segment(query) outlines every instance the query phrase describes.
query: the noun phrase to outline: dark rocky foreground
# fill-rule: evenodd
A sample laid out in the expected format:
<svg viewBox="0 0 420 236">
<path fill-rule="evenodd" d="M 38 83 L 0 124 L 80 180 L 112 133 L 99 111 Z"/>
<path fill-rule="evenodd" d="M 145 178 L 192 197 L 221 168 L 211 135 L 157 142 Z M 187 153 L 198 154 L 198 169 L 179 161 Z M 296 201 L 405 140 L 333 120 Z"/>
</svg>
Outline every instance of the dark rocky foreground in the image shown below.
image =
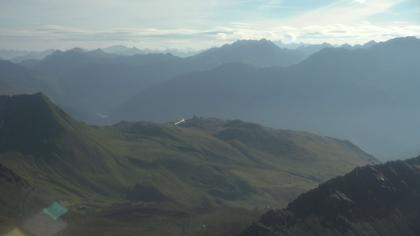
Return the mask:
<svg viewBox="0 0 420 236">
<path fill-rule="evenodd" d="M 289 204 L 286 209 L 269 211 L 257 222 L 244 231 L 240 236 L 284 236 L 288 235 L 299 236 L 313 236 L 317 235 L 328 236 L 406 236 L 420 235 L 420 157 L 404 161 L 391 162 L 380 165 L 357 168 L 347 175 L 333 179 L 321 185 L 317 188 L 299 196 L 296 200 Z"/>
</svg>

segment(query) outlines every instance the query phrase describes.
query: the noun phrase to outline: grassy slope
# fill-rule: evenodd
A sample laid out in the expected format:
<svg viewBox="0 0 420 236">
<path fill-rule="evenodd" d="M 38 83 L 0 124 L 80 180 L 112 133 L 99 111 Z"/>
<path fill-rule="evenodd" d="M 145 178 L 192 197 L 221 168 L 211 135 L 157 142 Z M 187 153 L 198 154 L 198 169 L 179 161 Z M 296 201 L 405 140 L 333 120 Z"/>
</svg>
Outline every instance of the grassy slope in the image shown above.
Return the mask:
<svg viewBox="0 0 420 236">
<path fill-rule="evenodd" d="M 229 232 L 248 224 L 268 207 L 282 207 L 299 194 L 334 176 L 342 174 L 357 166 L 372 163 L 371 157 L 350 143 L 302 132 L 275 130 L 244 122 L 194 118 L 177 128 L 173 124 L 134 123 L 122 123 L 107 127 L 91 127 L 73 120 L 41 95 L 0 98 L 3 107 L 0 112 L 4 125 L 0 133 L 0 164 L 8 167 L 34 187 L 33 194 L 44 196 L 45 205 L 54 200 L 62 200 L 71 210 L 67 220 L 71 223 L 65 235 L 78 235 L 98 233 L 105 235 L 129 235 L 140 232 L 150 235 L 164 235 L 169 230 L 172 235 L 206 235 L 210 232 Z M 227 220 L 227 215 L 233 216 Z"/>
</svg>

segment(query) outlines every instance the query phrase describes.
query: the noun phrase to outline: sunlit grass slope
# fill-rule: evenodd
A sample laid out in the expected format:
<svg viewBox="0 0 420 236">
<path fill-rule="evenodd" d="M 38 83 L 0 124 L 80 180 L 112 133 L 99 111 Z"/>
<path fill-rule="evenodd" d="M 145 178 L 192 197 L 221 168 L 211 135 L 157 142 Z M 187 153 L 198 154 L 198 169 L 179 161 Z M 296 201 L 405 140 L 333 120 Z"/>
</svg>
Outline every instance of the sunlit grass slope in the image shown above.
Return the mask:
<svg viewBox="0 0 420 236">
<path fill-rule="evenodd" d="M 91 235 L 96 232 L 105 235 L 131 235 L 135 232 L 143 232 L 149 235 L 163 235 L 170 229 L 173 235 L 207 235 L 208 230 L 221 234 L 231 232 L 255 219 L 264 208 L 271 207 L 282 207 L 299 194 L 332 177 L 346 173 L 355 167 L 375 162 L 373 158 L 349 142 L 302 132 L 272 129 L 237 120 L 227 121 L 194 117 L 176 127 L 171 123 L 161 124 L 142 122 L 124 122 L 105 127 L 88 126 L 71 118 L 42 94 L 0 97 L 0 164 L 13 171 L 33 189 L 30 194 L 38 197 L 47 204 L 51 201 L 60 200 L 71 210 L 67 217 L 69 225 L 64 235 Z M 232 215 L 228 221 L 222 217 Z"/>
</svg>

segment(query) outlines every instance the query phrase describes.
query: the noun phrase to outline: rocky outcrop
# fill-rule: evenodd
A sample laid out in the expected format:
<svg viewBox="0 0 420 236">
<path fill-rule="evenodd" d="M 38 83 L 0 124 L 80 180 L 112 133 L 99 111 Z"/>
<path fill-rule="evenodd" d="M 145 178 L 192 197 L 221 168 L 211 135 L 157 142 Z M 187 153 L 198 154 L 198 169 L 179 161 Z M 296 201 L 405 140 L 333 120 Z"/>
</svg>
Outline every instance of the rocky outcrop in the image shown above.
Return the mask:
<svg viewBox="0 0 420 236">
<path fill-rule="evenodd" d="M 321 185 L 317 188 L 299 196 L 296 200 L 289 204 L 286 209 L 267 212 L 259 221 L 244 231 L 240 236 L 313 236 L 317 235 L 346 236 L 360 236 L 365 235 L 376 236 L 420 235 L 420 188 L 420 157 L 406 161 L 397 161 L 380 165 L 357 168 L 347 175 L 333 179 Z"/>
</svg>

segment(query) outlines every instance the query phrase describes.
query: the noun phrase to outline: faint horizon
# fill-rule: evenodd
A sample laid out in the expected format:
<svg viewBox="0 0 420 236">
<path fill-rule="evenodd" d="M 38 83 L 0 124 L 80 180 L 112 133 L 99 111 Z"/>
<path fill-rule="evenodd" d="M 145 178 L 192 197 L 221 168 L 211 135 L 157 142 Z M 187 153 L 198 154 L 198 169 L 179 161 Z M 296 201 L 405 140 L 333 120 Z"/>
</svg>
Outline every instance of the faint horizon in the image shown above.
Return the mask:
<svg viewBox="0 0 420 236">
<path fill-rule="evenodd" d="M 199 48 L 191 48 L 173 47 L 169 48 L 159 47 L 156 48 L 140 47 L 134 45 L 126 44 L 113 44 L 101 47 L 84 47 L 75 45 L 67 47 L 59 48 L 54 48 L 50 47 L 37 49 L 15 48 L 4 48 L 0 46 L 0 51 L 8 51 L 25 52 L 30 53 L 34 52 L 57 51 L 55 50 L 66 51 L 76 49 L 81 49 L 87 51 L 91 51 L 101 49 L 101 50 L 115 48 L 119 48 L 117 47 L 128 49 L 144 51 L 150 53 L 164 53 L 166 52 L 171 53 L 171 51 L 177 51 L 180 53 L 193 53 L 193 54 L 202 52 L 212 48 L 216 48 L 232 44 L 239 41 L 254 41 L 267 40 L 273 42 L 277 46 L 281 48 L 290 49 L 296 49 L 300 47 L 317 46 L 325 44 L 328 44 L 334 47 L 339 47 L 347 45 L 354 47 L 355 46 L 362 46 L 368 44 L 372 42 L 376 43 L 380 43 L 388 41 L 393 39 L 400 38 L 404 38 L 411 37 L 420 38 L 420 36 L 408 35 L 407 36 L 395 37 L 387 39 L 381 40 L 376 40 L 372 39 L 361 43 L 355 43 L 345 42 L 341 44 L 335 44 L 327 41 L 318 43 L 292 42 L 284 42 L 280 40 L 276 41 L 265 38 L 255 39 L 239 39 L 227 42 L 220 43 L 216 43 L 207 47 Z"/>
</svg>

